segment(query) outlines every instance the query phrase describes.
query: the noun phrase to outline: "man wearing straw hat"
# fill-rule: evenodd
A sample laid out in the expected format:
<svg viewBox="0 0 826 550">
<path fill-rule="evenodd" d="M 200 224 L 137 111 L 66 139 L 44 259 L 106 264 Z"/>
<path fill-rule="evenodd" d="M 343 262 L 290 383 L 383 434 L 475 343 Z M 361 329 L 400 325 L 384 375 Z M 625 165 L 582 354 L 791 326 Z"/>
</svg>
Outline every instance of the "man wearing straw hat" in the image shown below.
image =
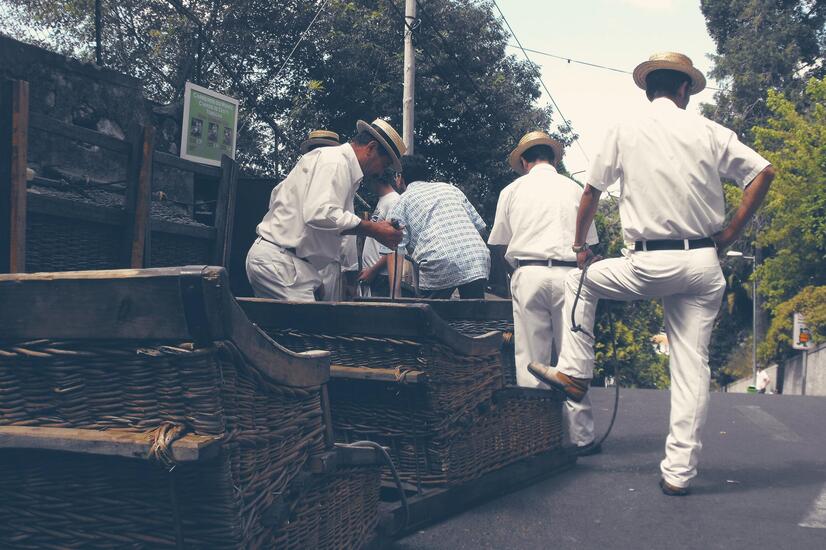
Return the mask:
<svg viewBox="0 0 826 550">
<path fill-rule="evenodd" d="M 400 157 L 407 151 L 400 137 L 390 124 L 379 118 L 372 123 L 357 121 L 357 134 L 350 142 L 342 145 L 317 148 L 303 155 L 285 179 L 272 190 L 269 210 L 257 228 L 258 237 L 248 253 L 246 264 L 247 275 L 256 296 L 285 300 L 314 301 L 322 289 L 321 269 L 340 259 L 343 235 L 352 234 L 369 236 L 394 249 L 402 239 L 402 232 L 387 221 L 362 220 L 354 214 L 353 201 L 356 190 L 364 176 L 381 174 L 390 166 L 400 171 Z"/>
<path fill-rule="evenodd" d="M 332 131 L 322 129 L 320 130 L 314 130 L 309 133 L 307 139 L 301 143 L 299 150 L 301 154 L 305 154 L 317 148 L 324 147 L 341 145 L 340 138 L 338 134 Z"/>
<path fill-rule="evenodd" d="M 533 362 L 528 369 L 541 380 L 563 391 L 571 400 L 580 401 L 586 396 L 594 367 L 593 332 L 595 308 L 599 299 L 628 300 L 662 298 L 666 333 L 670 346 L 671 406 L 670 423 L 661 470 L 660 488 L 667 496 L 685 496 L 696 473 L 701 444 L 700 433 L 706 419 L 709 395 L 708 343 L 726 285 L 716 254 L 735 240 L 764 199 L 775 173 L 768 161 L 740 142 L 734 132 L 686 109 L 691 95 L 703 90 L 706 80 L 685 55 L 669 52 L 654 55 L 635 69 L 634 80 L 651 102 L 644 115 L 611 127 L 589 170 L 588 181 L 580 203 L 573 246 L 581 268 L 593 259 L 585 238 L 597 209 L 600 193 L 619 179 L 620 189 L 619 209 L 625 239 L 629 246 L 622 257 L 596 262 L 588 269 L 582 285 L 575 320 L 581 330 L 566 330 L 557 368 Z M 726 223 L 722 179 L 731 180 L 744 189 L 742 201 L 730 221 Z M 580 279 L 575 271 L 566 280 L 565 319 L 570 319 Z"/>
<path fill-rule="evenodd" d="M 556 172 L 564 153 L 563 145 L 540 130 L 524 135 L 509 157 L 510 166 L 520 177 L 503 189 L 499 196 L 494 224 L 487 244 L 506 247 L 505 259 L 515 270 L 510 281 L 513 309 L 517 384 L 524 387 L 549 387 L 529 373 L 527 367 L 531 361 L 551 364 L 552 348 L 560 349 L 563 330 L 567 328 L 563 315 L 565 277 L 577 267 L 576 256 L 569 244 L 573 242 L 577 209 L 582 190 L 579 184 Z M 569 438 L 579 455 L 595 454 L 601 450 L 594 445 L 594 424 L 588 395 L 579 403 L 566 401 L 566 425 Z M 587 242 L 594 245 L 599 241 L 593 224 L 589 227 Z"/>
</svg>

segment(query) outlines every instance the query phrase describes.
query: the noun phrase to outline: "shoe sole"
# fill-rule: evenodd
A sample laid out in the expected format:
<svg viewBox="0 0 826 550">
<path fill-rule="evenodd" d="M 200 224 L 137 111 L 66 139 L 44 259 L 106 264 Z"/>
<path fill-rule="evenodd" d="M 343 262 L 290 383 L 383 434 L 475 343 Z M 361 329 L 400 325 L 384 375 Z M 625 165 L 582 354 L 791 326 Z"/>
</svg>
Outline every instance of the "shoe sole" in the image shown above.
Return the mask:
<svg viewBox="0 0 826 550">
<path fill-rule="evenodd" d="M 569 393 L 566 389 L 565 385 L 552 379 L 548 379 L 534 372 L 529 368 L 529 372 L 537 379 L 544 383 L 548 384 L 552 389 L 562 394 L 565 398 L 573 401 L 579 403 L 584 399 L 585 393 L 579 396 L 578 397 Z"/>
<path fill-rule="evenodd" d="M 680 488 L 668 485 L 661 478 L 659 485 L 663 493 L 667 496 L 685 496 L 689 495 L 690 491 L 688 488 Z"/>
</svg>

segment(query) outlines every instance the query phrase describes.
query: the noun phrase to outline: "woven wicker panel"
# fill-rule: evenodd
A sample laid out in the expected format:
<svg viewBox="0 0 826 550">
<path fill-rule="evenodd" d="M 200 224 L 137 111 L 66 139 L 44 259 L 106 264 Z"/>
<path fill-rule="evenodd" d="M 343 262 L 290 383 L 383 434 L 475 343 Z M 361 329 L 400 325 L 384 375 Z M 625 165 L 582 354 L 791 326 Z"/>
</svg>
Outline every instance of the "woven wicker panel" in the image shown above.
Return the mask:
<svg viewBox="0 0 826 550">
<path fill-rule="evenodd" d="M 368 434 L 377 442 L 390 448 L 391 455 L 402 479 L 421 486 L 450 486 L 467 482 L 526 457 L 561 448 L 562 442 L 562 402 L 547 396 L 508 393 L 499 395 L 486 406 L 479 407 L 474 417 L 464 417 L 460 421 L 445 427 L 441 433 L 431 437 L 413 437 L 406 435 L 392 435 L 380 436 Z M 355 429 L 345 429 L 336 425 L 336 437 L 345 442 L 361 439 L 369 435 Z"/>
<path fill-rule="evenodd" d="M 122 233 L 118 227 L 106 224 L 29 212 L 27 214 L 26 269 L 29 272 L 89 270 L 96 269 L 112 269 L 121 267 Z"/>
<path fill-rule="evenodd" d="M 167 267 L 189 265 L 204 265 L 211 264 L 213 240 L 153 231 L 150 250 L 151 258 L 149 262 L 149 267 Z"/>
<path fill-rule="evenodd" d="M 474 336 L 482 335 L 492 331 L 500 331 L 503 335 L 503 344 L 501 350 L 501 359 L 503 370 L 504 379 L 506 385 L 516 385 L 516 381 L 515 360 L 513 342 L 514 327 L 511 319 L 492 319 L 483 320 L 461 319 L 448 321 L 451 327 L 460 332 L 467 335 Z"/>
<path fill-rule="evenodd" d="M 219 342 L 216 346 L 192 351 L 191 346 L 171 346 L 154 343 L 58 342 L 42 341 L 0 345 L 0 424 L 95 429 L 119 429 L 143 433 L 152 438 L 166 425 L 185 432 L 222 438 L 224 461 L 212 461 L 191 478 L 184 476 L 176 486 L 176 499 L 182 509 L 211 505 L 215 511 L 194 516 L 183 535 L 189 547 L 204 547 L 195 540 L 203 532 L 239 533 L 235 539 L 219 544 L 210 542 L 209 547 L 244 548 L 259 545 L 272 536 L 272 526 L 264 519 L 269 509 L 313 453 L 324 451 L 320 388 L 298 389 L 276 385 L 247 363 L 233 345 Z M 100 527 L 95 517 L 88 517 L 73 511 L 83 507 L 55 506 L 50 512 L 27 517 L 47 533 L 52 525 L 83 525 L 88 537 Z M 112 495 L 101 488 L 101 495 L 112 508 L 142 506 L 152 510 L 158 496 L 136 484 Z M 147 525 L 135 539 L 123 538 L 121 547 L 142 547 L 146 536 L 164 539 L 169 533 L 151 531 Z M 71 498 L 71 494 L 61 494 L 61 485 L 45 481 L 34 473 L 33 485 L 54 488 L 55 494 L 44 500 Z M 108 459 L 93 456 L 91 471 L 118 477 L 108 470 Z M 213 483 L 221 495 L 231 495 L 230 501 L 204 496 L 201 484 Z M 74 535 L 68 531 L 54 531 L 54 546 L 66 546 L 65 539 Z M 134 461 L 152 475 L 157 474 L 158 464 Z M 8 541 L 24 535 L 10 532 Z"/>
<path fill-rule="evenodd" d="M 384 385 L 391 390 L 369 390 L 356 388 L 352 391 L 335 390 L 340 399 L 334 398 L 334 408 L 351 403 L 359 407 L 368 407 L 375 410 L 377 415 L 394 414 L 409 415 L 413 410 L 441 417 L 454 415 L 489 399 L 493 391 L 503 386 L 503 379 L 499 353 L 476 356 L 459 355 L 450 348 L 430 340 L 419 341 L 390 338 L 309 334 L 287 331 L 270 331 L 270 335 L 281 344 L 296 351 L 319 349 L 331 351 L 331 363 L 352 367 L 396 369 L 402 377 L 405 371 L 416 370 L 427 374 L 427 383 L 424 389 L 405 390 L 394 384 Z M 404 397 L 391 395 L 404 390 Z"/>
<path fill-rule="evenodd" d="M 377 524 L 382 469 L 378 466 L 340 468 L 335 474 L 311 476 L 290 514 L 289 520 L 278 530 L 268 547 L 284 550 L 326 549 L 357 550 L 369 541 Z"/>
<path fill-rule="evenodd" d="M 4 548 L 177 548 L 179 536 L 188 548 L 240 548 L 243 543 L 242 523 L 229 470 L 229 457 L 225 455 L 205 465 L 180 465 L 170 472 L 156 463 L 121 458 L 38 451 L 0 451 L 0 539 Z"/>
</svg>

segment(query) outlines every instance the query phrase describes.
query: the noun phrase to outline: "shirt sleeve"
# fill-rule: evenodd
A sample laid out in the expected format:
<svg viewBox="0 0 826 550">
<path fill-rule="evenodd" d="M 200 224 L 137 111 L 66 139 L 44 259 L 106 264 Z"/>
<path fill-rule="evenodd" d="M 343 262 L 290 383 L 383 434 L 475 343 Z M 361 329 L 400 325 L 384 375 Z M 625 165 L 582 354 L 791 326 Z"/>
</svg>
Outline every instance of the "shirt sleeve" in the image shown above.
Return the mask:
<svg viewBox="0 0 826 550">
<path fill-rule="evenodd" d="M 349 197 L 353 183 L 345 166 L 332 162 L 318 162 L 311 174 L 305 197 L 302 213 L 306 224 L 316 229 L 342 232 L 356 227 L 362 220 L 352 212 L 347 210 L 345 206 Z"/>
<path fill-rule="evenodd" d="M 732 130 L 719 126 L 718 130 L 721 134 L 721 151 L 718 169 L 721 178 L 732 180 L 742 189 L 748 186 L 760 172 L 771 163 L 755 151 L 741 142 Z"/>
<path fill-rule="evenodd" d="M 462 191 L 454 187 L 461 197 L 462 203 L 470 219 L 478 231 L 481 232 L 485 230 L 487 226 L 484 221 Z"/>
<path fill-rule="evenodd" d="M 509 222 L 508 211 L 508 192 L 504 189 L 500 194 L 497 204 L 493 227 L 489 236 L 488 241 L 488 245 L 508 245 L 512 238 L 512 229 Z"/>
<path fill-rule="evenodd" d="M 619 147 L 618 143 L 619 133 L 618 125 L 614 125 L 609 129 L 604 138 L 601 146 L 598 150 L 591 163 L 589 168 L 587 180 L 588 184 L 601 191 L 605 191 L 608 187 L 617 181 L 622 175 L 619 159 Z"/>
</svg>

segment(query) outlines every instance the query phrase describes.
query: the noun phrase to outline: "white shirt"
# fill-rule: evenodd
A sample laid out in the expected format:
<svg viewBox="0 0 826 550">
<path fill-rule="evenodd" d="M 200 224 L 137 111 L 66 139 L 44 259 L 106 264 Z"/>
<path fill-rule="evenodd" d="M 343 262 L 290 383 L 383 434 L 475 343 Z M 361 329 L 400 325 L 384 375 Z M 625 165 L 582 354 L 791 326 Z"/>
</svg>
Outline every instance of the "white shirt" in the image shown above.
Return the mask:
<svg viewBox="0 0 826 550">
<path fill-rule="evenodd" d="M 709 237 L 723 229 L 725 220 L 725 204 L 721 179 L 731 180 L 744 189 L 770 162 L 740 142 L 734 132 L 697 114 L 681 109 L 669 98 L 656 98 L 650 105 L 646 114 L 611 127 L 591 165 L 587 180 L 595 189 L 604 190 L 619 179 L 620 185 L 619 211 L 626 241 Z"/>
<path fill-rule="evenodd" d="M 536 164 L 529 173 L 517 179 L 502 190 L 499 196 L 493 228 L 488 240 L 489 245 L 507 245 L 506 260 L 515 267 L 517 259 L 522 259 L 575 261 L 576 255 L 571 248 L 574 243 L 577 213 L 583 189 L 574 181 L 560 174 L 549 164 Z M 595 227 L 592 222 L 586 239 L 589 244 L 596 244 L 598 240 Z"/>
<path fill-rule="evenodd" d="M 342 232 L 357 226 L 361 220 L 354 214 L 353 201 L 355 193 L 363 177 L 363 173 L 351 145 L 345 144 L 341 146 L 318 148 L 302 156 L 288 176 L 272 190 L 269 210 L 257 228 L 257 234 L 267 240 L 287 248 L 295 248 L 297 256 L 306 259 L 318 269 L 340 259 Z"/>
<path fill-rule="evenodd" d="M 362 255 L 362 263 L 364 269 L 370 268 L 380 259 L 382 254 L 388 254 L 390 251 L 385 247 L 379 244 L 375 239 L 369 237 L 365 239 Z M 392 191 L 379 198 L 376 208 L 371 217 L 372 221 L 381 221 L 386 219 L 393 207 L 401 196 L 396 191 Z M 380 274 L 388 274 L 386 267 L 381 270 Z"/>
</svg>

